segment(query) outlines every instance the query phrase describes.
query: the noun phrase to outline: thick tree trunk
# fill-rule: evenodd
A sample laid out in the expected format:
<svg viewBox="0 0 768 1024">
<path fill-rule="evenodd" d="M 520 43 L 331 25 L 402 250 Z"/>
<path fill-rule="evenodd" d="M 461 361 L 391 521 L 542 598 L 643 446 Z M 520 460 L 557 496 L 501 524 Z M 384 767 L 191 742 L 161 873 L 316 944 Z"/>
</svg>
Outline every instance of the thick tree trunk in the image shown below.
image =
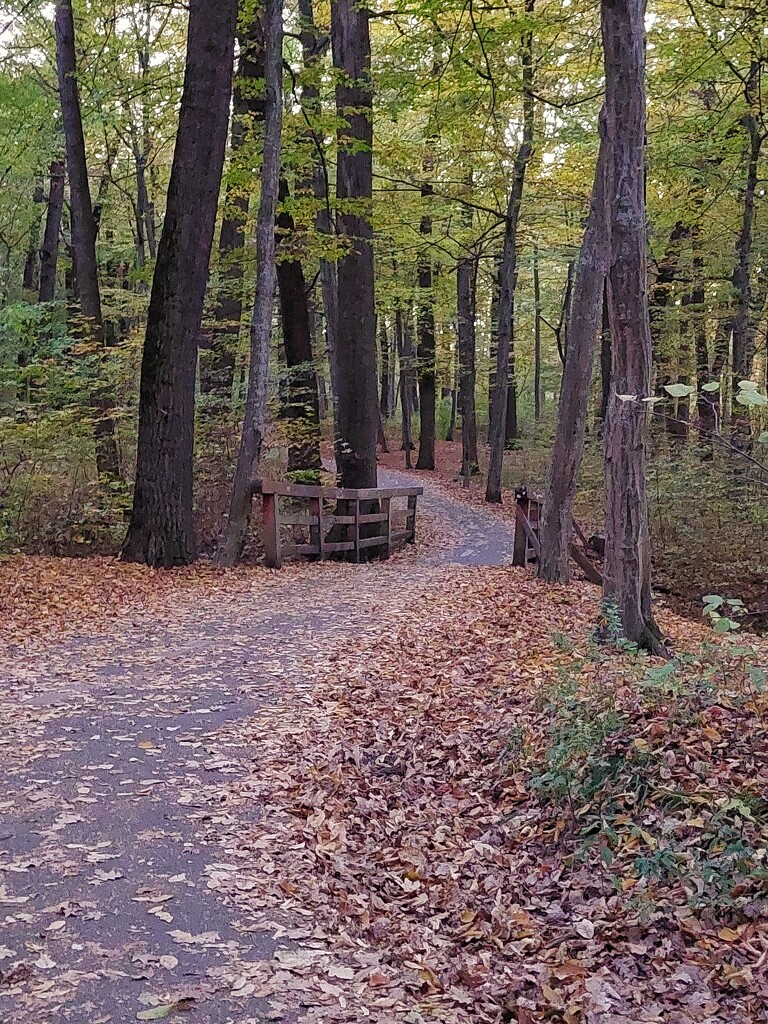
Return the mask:
<svg viewBox="0 0 768 1024">
<path fill-rule="evenodd" d="M 250 204 L 248 174 L 241 165 L 243 148 L 256 127 L 264 122 L 265 99 L 261 85 L 265 77 L 264 28 L 261 17 L 255 17 L 240 38 L 240 51 L 233 94 L 233 110 L 230 137 L 230 162 L 218 250 L 220 282 L 214 315 L 216 325 L 213 335 L 213 350 L 201 360 L 200 377 L 201 392 L 211 396 L 214 411 L 226 407 L 232 396 L 236 356 L 243 312 L 245 234 Z"/>
<path fill-rule="evenodd" d="M 329 43 L 327 35 L 319 32 L 315 24 L 312 0 L 298 0 L 300 20 L 300 38 L 305 76 L 301 93 L 301 104 L 307 125 L 306 136 L 314 151 L 311 190 L 318 205 L 315 221 L 316 231 L 328 235 L 335 233 L 330 204 L 329 179 L 324 138 L 320 123 L 322 108 L 319 84 L 322 72 L 320 63 Z M 334 433 L 334 446 L 338 460 L 338 446 L 340 437 L 338 396 L 339 390 L 337 353 L 338 291 L 335 261 L 328 259 L 320 258 L 320 281 L 331 389 L 331 403 Z"/>
<path fill-rule="evenodd" d="M 612 148 L 611 173 L 611 265 L 609 273 L 609 312 L 612 340 L 612 387 L 616 390 L 609 404 L 605 444 L 606 551 L 603 596 L 607 606 L 615 610 L 624 638 L 659 654 L 663 651 L 659 631 L 653 619 L 651 584 L 651 552 L 646 491 L 645 462 L 646 405 L 641 400 L 651 394 L 651 341 L 649 325 L 646 267 L 646 219 L 644 185 L 646 113 L 645 90 L 644 0 L 602 0 L 602 23 L 606 77 L 606 126 Z M 618 395 L 637 396 L 634 401 L 622 400 Z"/>
<path fill-rule="evenodd" d="M 197 557 L 193 516 L 193 463 L 194 403 L 197 351 L 225 152 L 231 91 L 237 0 L 191 0 L 185 78 L 165 217 L 153 280 L 141 372 L 137 466 L 131 522 L 122 553 L 124 560 L 166 567 L 190 563 Z"/>
<path fill-rule="evenodd" d="M 258 475 L 266 418 L 273 307 L 277 281 L 275 223 L 279 196 L 283 99 L 282 78 L 283 0 L 265 0 L 263 9 L 266 85 L 264 142 L 260 180 L 261 188 L 256 234 L 257 282 L 250 337 L 250 359 L 246 400 L 241 439 L 235 472 L 228 521 L 218 556 L 219 564 L 233 565 L 241 558 L 250 523 L 255 481 Z"/>
<path fill-rule="evenodd" d="M 73 12 L 71 0 L 58 0 L 55 17 L 57 72 L 70 187 L 71 231 L 71 246 L 76 272 L 78 297 L 84 323 L 83 334 L 103 344 L 104 332 L 96 253 L 96 227 L 91 198 L 77 76 Z M 109 397 L 99 390 L 92 394 L 90 403 L 95 416 L 94 429 L 97 470 L 100 476 L 114 479 L 119 477 L 120 466 Z"/>
<path fill-rule="evenodd" d="M 341 72 L 336 91 L 337 112 L 339 116 L 336 191 L 340 205 L 339 228 L 349 247 L 337 264 L 337 297 L 336 352 L 339 419 L 338 469 L 342 486 L 348 488 L 375 487 L 377 482 L 376 445 L 379 418 L 377 395 L 374 296 L 374 268 L 370 214 L 373 176 L 372 155 L 372 90 L 370 76 L 370 45 L 369 12 L 352 0 L 334 0 L 332 7 L 332 44 L 334 65 Z"/>
<path fill-rule="evenodd" d="M 432 229 L 432 219 L 429 205 L 435 189 L 430 181 L 424 181 L 421 190 L 422 202 L 426 205 L 421 217 L 420 232 L 423 240 L 424 250 L 419 260 L 417 272 L 417 281 L 420 294 L 417 324 L 417 348 L 420 425 L 419 448 L 416 469 L 435 470 L 436 420 L 436 353 L 432 258 L 428 247 Z M 424 160 L 424 171 L 428 174 L 432 172 L 433 162 L 429 150 Z"/>
<path fill-rule="evenodd" d="M 590 210 L 576 270 L 572 301 L 573 313 L 559 400 L 557 424 L 552 455 L 548 471 L 539 535 L 541 550 L 538 569 L 539 577 L 550 582 L 567 582 L 570 578 L 570 548 L 573 530 L 573 506 L 584 449 L 585 430 L 594 359 L 594 347 L 600 323 L 610 246 L 608 192 L 608 178 L 611 156 L 604 118 L 601 116 L 601 139 Z"/>
<path fill-rule="evenodd" d="M 457 264 L 457 321 L 459 370 L 458 377 L 459 396 L 458 401 L 462 424 L 462 457 L 461 474 L 465 479 L 479 472 L 476 406 L 475 398 L 476 388 L 476 285 L 478 266 L 476 258 L 464 255 Z M 467 228 L 472 229 L 473 209 L 468 206 L 465 210 L 464 220 Z"/>
<path fill-rule="evenodd" d="M 39 302 L 44 303 L 51 302 L 55 299 L 57 267 L 65 183 L 65 172 L 63 160 L 54 160 L 50 166 L 50 182 L 45 224 L 40 260 Z"/>
<path fill-rule="evenodd" d="M 276 265 L 287 372 L 287 398 L 285 413 L 289 422 L 289 445 L 288 470 L 317 470 L 321 468 L 318 388 L 312 344 L 309 293 L 301 260 L 284 256 Z M 277 217 L 278 246 L 289 246 L 296 227 L 291 215 L 283 205 Z M 281 179 L 279 202 L 284 203 L 289 197 L 288 182 Z"/>
<path fill-rule="evenodd" d="M 515 158 L 512 182 L 507 206 L 503 254 L 500 268 L 499 325 L 496 359 L 495 390 L 489 434 L 490 454 L 485 501 L 501 503 L 501 483 L 505 442 L 517 436 L 517 400 L 515 374 L 514 331 L 514 304 L 518 273 L 518 229 L 527 167 L 533 154 L 535 110 L 533 56 L 532 52 L 533 36 L 529 29 L 522 36 L 520 52 L 523 82 L 523 132 L 522 141 Z M 533 14 L 535 0 L 525 0 L 525 11 L 528 16 Z"/>
</svg>

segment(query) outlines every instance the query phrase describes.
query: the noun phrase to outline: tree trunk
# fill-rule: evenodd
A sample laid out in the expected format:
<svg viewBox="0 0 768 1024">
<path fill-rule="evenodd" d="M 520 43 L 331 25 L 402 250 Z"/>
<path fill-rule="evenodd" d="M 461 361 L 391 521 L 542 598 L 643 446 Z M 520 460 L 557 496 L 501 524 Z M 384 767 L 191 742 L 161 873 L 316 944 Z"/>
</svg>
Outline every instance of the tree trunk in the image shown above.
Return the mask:
<svg viewBox="0 0 768 1024">
<path fill-rule="evenodd" d="M 50 166 L 50 180 L 48 201 L 42 247 L 40 255 L 40 268 L 39 301 L 43 303 L 51 302 L 55 299 L 57 267 L 65 183 L 65 172 L 63 160 L 54 160 Z"/>
<path fill-rule="evenodd" d="M 476 387 L 476 286 L 478 267 L 477 259 L 470 255 L 461 257 L 457 265 L 457 323 L 459 372 L 458 377 L 459 403 L 462 425 L 462 456 L 461 475 L 466 479 L 479 472 L 476 407 L 475 397 Z M 464 221 L 468 230 L 472 229 L 473 213 L 471 206 L 465 206 Z"/>
<path fill-rule="evenodd" d="M 590 209 L 575 275 L 572 300 L 573 313 L 559 400 L 557 423 L 552 456 L 549 465 L 539 535 L 541 550 L 538 568 L 539 577 L 550 582 L 567 582 L 570 578 L 570 548 L 573 529 L 573 508 L 578 478 L 583 456 L 586 421 L 593 368 L 594 347 L 600 323 L 610 246 L 608 194 L 608 178 L 611 156 L 604 118 L 601 115 L 601 138 Z"/>
<path fill-rule="evenodd" d="M 646 114 L 645 95 L 644 0 L 602 0 L 602 25 L 605 60 L 607 133 L 612 147 L 611 174 L 611 264 L 609 274 L 609 312 L 612 340 L 612 387 L 616 389 L 609 404 L 605 444 L 606 551 L 603 595 L 606 606 L 615 609 L 624 639 L 657 653 L 663 652 L 659 631 L 653 619 L 651 584 L 651 553 L 645 478 L 645 439 L 646 407 L 641 398 L 651 396 L 651 340 L 649 327 L 646 266 L 646 220 L 644 183 Z M 636 400 L 624 401 L 618 395 L 637 396 Z"/>
<path fill-rule="evenodd" d="M 319 398 L 312 343 L 309 294 L 301 260 L 291 257 L 283 257 L 277 264 L 277 275 L 286 362 L 288 370 L 286 416 L 289 421 L 289 445 L 288 470 L 321 470 Z M 283 205 L 277 217 L 280 247 L 290 246 L 295 230 L 294 219 Z M 288 182 L 283 178 L 280 183 L 280 202 L 284 204 L 289 197 Z"/>
<path fill-rule="evenodd" d="M 339 425 L 338 464 L 341 486 L 347 488 L 375 487 L 377 482 L 376 445 L 378 422 L 374 296 L 374 266 L 370 217 L 373 177 L 372 154 L 372 89 L 370 77 L 370 45 L 369 12 L 352 0 L 334 0 L 332 7 L 332 44 L 334 65 L 341 72 L 336 89 L 336 104 L 339 121 L 336 189 L 341 211 L 338 217 L 340 231 L 349 247 L 339 260 L 337 270 L 337 347 Z"/>
<path fill-rule="evenodd" d="M 79 303 L 84 321 L 83 334 L 103 344 L 104 334 L 96 252 L 96 227 L 91 198 L 77 77 L 73 12 L 71 0 L 58 0 L 55 17 L 56 51 L 58 82 L 70 186 L 71 244 L 76 273 Z M 119 478 L 119 459 L 109 397 L 98 390 L 91 395 L 90 404 L 95 416 L 94 429 L 97 471 L 101 477 Z"/>
<path fill-rule="evenodd" d="M 712 373 L 706 327 L 706 293 L 704 273 L 704 264 L 699 225 L 694 225 L 691 234 L 692 258 L 694 285 L 691 295 L 694 330 L 694 346 L 696 363 L 698 432 L 698 442 L 703 458 L 713 458 L 713 438 L 717 428 L 718 392 L 708 392 L 703 390 L 704 386 L 712 381 Z"/>
<path fill-rule="evenodd" d="M 23 288 L 27 291 L 39 291 L 40 226 L 41 216 L 37 212 L 30 225 L 28 246 L 23 269 Z M 37 178 L 35 184 L 33 199 L 34 204 L 38 206 L 46 202 L 41 179 Z"/>
<path fill-rule="evenodd" d="M 400 365 L 400 392 L 402 415 L 402 449 L 405 453 L 405 469 L 412 469 L 411 453 L 413 449 L 412 432 L 413 388 L 412 374 L 413 352 L 413 344 L 407 319 L 403 315 L 402 309 L 398 307 L 396 311 L 396 328 L 398 352 Z"/>
<path fill-rule="evenodd" d="M 331 235 L 335 231 L 330 201 L 330 187 L 324 136 L 321 126 L 322 108 L 319 84 L 322 73 L 320 63 L 329 43 L 327 35 L 319 32 L 315 24 L 312 0 L 298 0 L 300 38 L 305 76 L 301 92 L 301 107 L 307 126 L 305 137 L 314 149 L 311 189 L 318 206 L 314 227 L 321 234 Z M 338 397 L 339 393 L 337 350 L 338 300 L 337 268 L 333 260 L 321 257 L 319 273 L 325 326 L 326 348 L 329 367 L 333 424 L 334 448 L 338 463 L 338 447 L 340 438 Z"/>
<path fill-rule="evenodd" d="M 533 153 L 535 108 L 533 89 L 534 76 L 532 47 L 533 33 L 526 29 L 521 40 L 521 56 L 523 87 L 523 138 L 515 158 L 512 182 L 507 208 L 502 261 L 500 269 L 499 326 L 496 359 L 495 390 L 489 434 L 490 454 L 485 501 L 501 503 L 501 483 L 505 442 L 517 436 L 517 403 L 515 373 L 514 334 L 514 302 L 518 273 L 518 230 L 526 172 Z M 526 15 L 533 15 L 535 0 L 525 0 Z"/>
<path fill-rule="evenodd" d="M 141 371 L 137 465 L 131 523 L 121 556 L 125 560 L 166 567 L 187 564 L 197 558 L 193 516 L 193 464 L 194 404 L 197 351 L 225 152 L 232 79 L 237 0 L 191 0 L 185 76 L 164 224 L 154 273 Z"/>
<path fill-rule="evenodd" d="M 241 165 L 243 147 L 255 128 L 264 122 L 265 100 L 261 84 L 265 79 L 264 30 L 262 19 L 256 16 L 240 38 L 240 51 L 233 95 L 233 109 L 230 139 L 230 162 L 218 251 L 220 282 L 214 315 L 213 350 L 201 361 L 200 380 L 201 392 L 212 397 L 213 412 L 224 408 L 230 401 L 234 380 L 235 363 L 243 311 L 245 234 L 250 204 L 248 174 Z"/>
<path fill-rule="evenodd" d="M 750 110 L 742 119 L 748 138 L 746 158 L 747 174 L 742 193 L 742 220 L 736 247 L 736 260 L 732 277 L 735 311 L 733 319 L 732 408 L 732 442 L 742 450 L 748 450 L 751 443 L 751 421 L 749 410 L 735 400 L 739 392 L 738 382 L 751 376 L 754 353 L 754 326 L 752 320 L 752 261 L 756 199 L 759 177 L 759 165 L 764 138 L 753 110 L 759 109 L 759 93 L 762 63 L 754 60 L 745 91 L 745 98 Z"/>
<path fill-rule="evenodd" d="M 283 29 L 283 0 L 264 0 L 263 21 L 265 60 L 265 125 L 260 185 L 260 200 L 256 231 L 257 280 L 250 336 L 250 360 L 244 418 L 227 524 L 218 555 L 218 564 L 235 565 L 242 555 L 250 524 L 254 487 L 258 474 L 265 428 L 274 297 L 277 283 L 275 224 L 280 182 L 281 140 L 283 105 L 282 69 Z"/>
<path fill-rule="evenodd" d="M 385 319 L 380 314 L 379 322 L 380 380 L 380 412 L 383 419 L 388 418 L 390 409 L 390 349 Z"/>
<path fill-rule="evenodd" d="M 602 300 L 602 314 L 600 355 L 601 385 L 600 405 L 599 416 L 601 436 L 607 416 L 611 386 L 612 352 L 611 337 L 608 306 L 607 281 Z"/>
<path fill-rule="evenodd" d="M 417 324 L 417 348 L 420 424 L 419 448 L 416 469 L 435 470 L 436 420 L 436 352 L 432 260 L 429 248 L 429 237 L 432 233 L 432 220 L 429 203 L 435 189 L 430 181 L 424 181 L 421 188 L 421 198 L 424 205 L 420 226 L 424 249 L 418 263 L 417 281 L 420 294 Z M 424 170 L 428 175 L 434 166 L 429 150 L 424 158 Z"/>
<path fill-rule="evenodd" d="M 574 273 L 576 265 L 572 259 L 568 264 L 566 280 L 559 323 L 554 330 L 558 352 L 563 367 L 565 366 L 569 334 Z"/>
<path fill-rule="evenodd" d="M 540 422 L 542 414 L 542 387 L 541 383 L 542 375 L 541 334 L 541 293 L 538 248 L 534 246 L 533 261 L 534 322 L 534 418 L 536 423 Z"/>
<path fill-rule="evenodd" d="M 665 315 L 672 296 L 672 289 L 676 279 L 680 259 L 681 245 L 690 236 L 690 227 L 682 221 L 678 221 L 672 230 L 667 248 L 663 257 L 659 262 L 657 274 L 651 294 L 649 314 L 652 345 L 653 363 L 657 369 L 656 394 L 666 397 L 663 386 L 670 383 L 669 366 L 669 355 L 665 348 L 664 341 Z"/>
</svg>

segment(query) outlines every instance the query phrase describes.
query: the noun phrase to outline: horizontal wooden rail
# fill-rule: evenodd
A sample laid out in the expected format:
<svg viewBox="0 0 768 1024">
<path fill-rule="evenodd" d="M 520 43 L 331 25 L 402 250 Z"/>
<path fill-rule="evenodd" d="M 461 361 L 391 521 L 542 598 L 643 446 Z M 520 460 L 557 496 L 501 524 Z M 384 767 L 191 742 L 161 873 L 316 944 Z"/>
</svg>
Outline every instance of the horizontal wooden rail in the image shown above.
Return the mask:
<svg viewBox="0 0 768 1024">
<path fill-rule="evenodd" d="M 356 562 L 361 561 L 361 552 L 381 548 L 381 557 L 388 558 L 394 546 L 415 542 L 417 499 L 423 492 L 423 488 L 375 488 L 353 489 L 294 484 L 262 480 L 254 484 L 254 492 L 262 494 L 265 550 L 265 560 L 268 567 L 281 568 L 283 556 L 294 555 L 316 556 L 323 559 L 332 554 L 353 553 Z M 399 498 L 406 498 L 405 529 L 393 529 L 392 501 Z M 309 529 L 309 541 L 283 541 L 280 530 L 284 527 L 303 527 Z M 281 511 L 280 499 L 304 500 L 309 502 L 309 512 Z M 341 503 L 341 508 L 332 512 L 324 509 L 325 501 Z"/>
</svg>

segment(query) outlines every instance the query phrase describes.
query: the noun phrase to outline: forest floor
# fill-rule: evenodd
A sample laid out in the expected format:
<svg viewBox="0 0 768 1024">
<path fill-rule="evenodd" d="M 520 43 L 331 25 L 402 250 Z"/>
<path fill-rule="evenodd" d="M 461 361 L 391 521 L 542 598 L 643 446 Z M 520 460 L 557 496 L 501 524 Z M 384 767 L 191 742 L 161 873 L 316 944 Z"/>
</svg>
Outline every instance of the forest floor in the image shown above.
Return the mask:
<svg viewBox="0 0 768 1024">
<path fill-rule="evenodd" d="M 100 559 L 75 561 L 13 557 L 0 561 L 0 1019 L 11 1024 L 120 1024 L 134 1020 L 183 1019 L 192 1024 L 253 1024 L 264 1021 L 404 1024 L 492 1022 L 735 1024 L 768 1020 L 768 912 L 762 895 L 766 823 L 765 698 L 757 663 L 768 653 L 711 648 L 679 668 L 679 676 L 630 652 L 602 651 L 590 637 L 599 613 L 597 591 L 583 583 L 547 589 L 527 571 L 508 568 L 512 537 L 504 519 L 426 482 L 422 542 L 382 564 L 292 565 L 277 573 L 254 567 L 222 572 L 202 564 L 169 575 Z M 703 631 L 662 611 L 662 623 L 679 649 L 699 648 Z"/>
</svg>

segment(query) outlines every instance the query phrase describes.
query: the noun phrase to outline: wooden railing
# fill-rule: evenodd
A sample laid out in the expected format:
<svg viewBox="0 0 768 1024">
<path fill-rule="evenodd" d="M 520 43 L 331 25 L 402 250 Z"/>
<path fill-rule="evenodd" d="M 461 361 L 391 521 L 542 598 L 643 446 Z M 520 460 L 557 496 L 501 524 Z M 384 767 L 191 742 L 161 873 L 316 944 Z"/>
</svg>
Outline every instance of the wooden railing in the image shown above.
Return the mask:
<svg viewBox="0 0 768 1024">
<path fill-rule="evenodd" d="M 415 542 L 417 498 L 424 493 L 422 487 L 350 489 L 283 483 L 263 480 L 257 484 L 255 490 L 262 494 L 265 554 L 266 566 L 280 569 L 284 557 L 293 555 L 316 556 L 322 559 L 334 554 L 352 553 L 356 562 L 361 561 L 361 551 L 379 548 L 381 557 L 388 558 L 392 550 L 403 544 Z M 407 498 L 404 529 L 394 529 L 392 501 L 399 498 Z M 284 541 L 281 535 L 282 527 L 303 527 L 308 529 L 309 541 Z M 281 509 L 281 498 L 308 502 L 308 512 Z M 324 502 L 334 502 L 334 511 L 324 509 Z M 341 502 L 343 511 L 336 512 Z"/>
<path fill-rule="evenodd" d="M 543 507 L 543 498 L 529 495 L 527 487 L 522 486 L 515 489 L 516 509 L 516 525 L 514 539 L 513 566 L 527 566 L 529 562 L 538 560 L 542 554 L 539 538 L 539 531 Z M 573 517 L 572 522 L 573 533 L 580 543 L 581 547 L 572 540 L 569 547 L 571 557 L 581 569 L 589 581 L 602 587 L 603 577 L 587 555 L 588 544 L 577 521 Z"/>
</svg>

